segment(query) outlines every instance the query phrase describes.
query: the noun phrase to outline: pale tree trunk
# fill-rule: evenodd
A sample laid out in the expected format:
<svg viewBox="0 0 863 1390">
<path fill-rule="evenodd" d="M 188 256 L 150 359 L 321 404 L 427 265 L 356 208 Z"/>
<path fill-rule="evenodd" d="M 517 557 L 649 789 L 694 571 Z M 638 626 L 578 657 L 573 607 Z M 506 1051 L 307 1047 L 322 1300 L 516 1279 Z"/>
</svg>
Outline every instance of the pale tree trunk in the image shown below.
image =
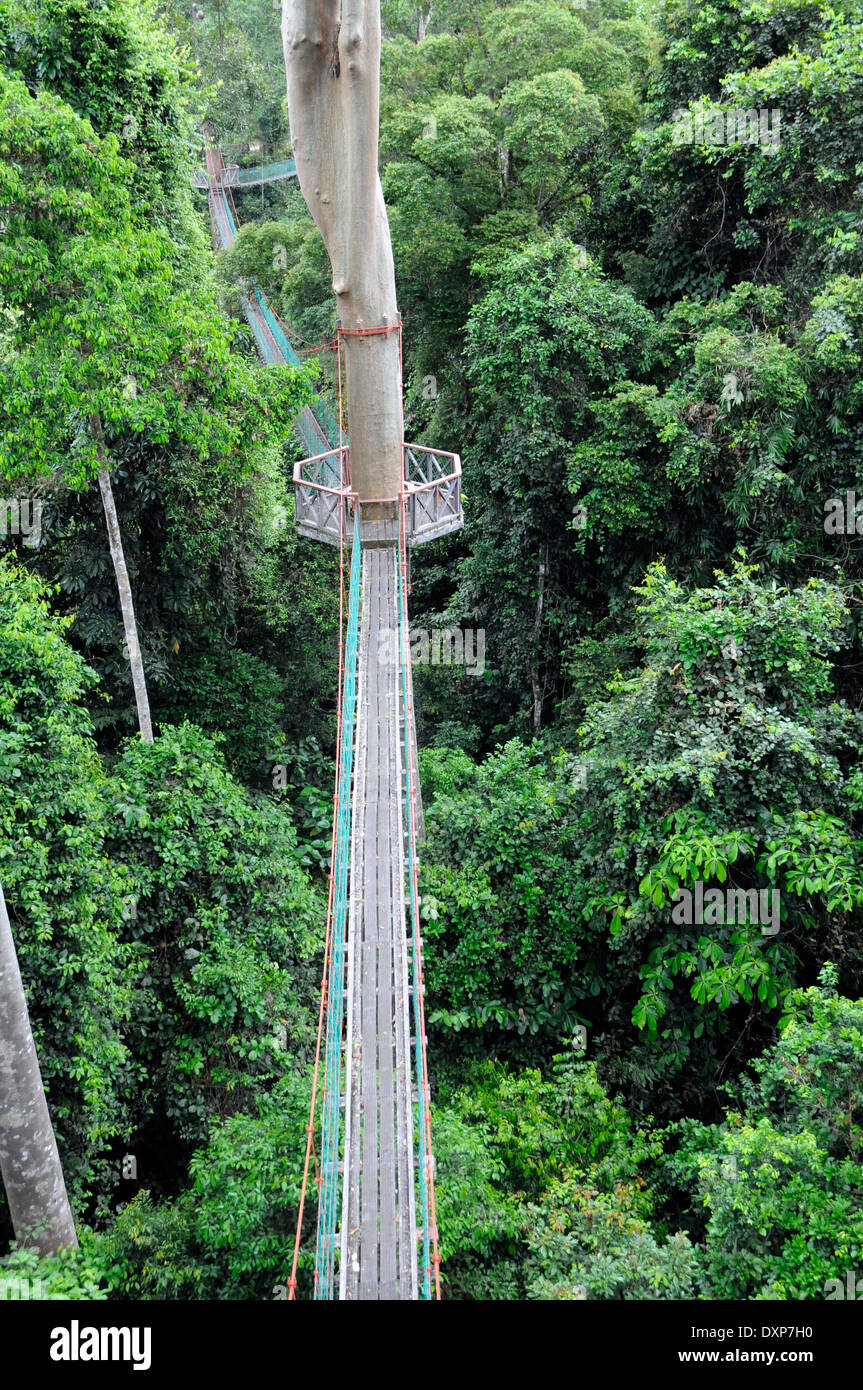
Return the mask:
<svg viewBox="0 0 863 1390">
<path fill-rule="evenodd" d="M 418 11 L 417 28 L 417 43 L 423 42 L 427 34 L 428 29 L 433 17 L 433 10 L 429 8 L 427 14 L 423 5 L 421 4 Z"/>
<path fill-rule="evenodd" d="M 533 724 L 535 737 L 540 735 L 542 726 L 542 710 L 544 699 L 544 692 L 540 678 L 539 646 L 544 618 L 545 591 L 548 574 L 548 547 L 546 546 L 540 556 L 538 575 L 538 586 L 534 630 L 534 642 L 536 650 L 535 665 L 531 672 L 531 680 L 533 700 Z"/>
<path fill-rule="evenodd" d="M 378 169 L 381 29 L 379 0 L 283 0 L 283 32 L 291 138 L 301 189 L 329 252 L 341 327 L 352 334 L 359 329 L 394 327 L 399 323 L 390 233 Z M 398 332 L 344 339 L 347 374 L 347 399 L 352 483 L 361 500 L 396 498 L 401 491 L 403 430 L 402 389 Z"/>
<path fill-rule="evenodd" d="M 99 443 L 101 464 L 98 475 L 111 555 L 115 574 L 125 634 L 125 648 L 129 660 L 141 737 L 144 743 L 154 743 L 148 695 L 139 641 L 132 594 L 123 548 L 122 540 L 104 447 L 101 423 L 98 416 L 90 416 L 91 428 Z"/>
<path fill-rule="evenodd" d="M 78 1243 L 30 1026 L 28 1010 L 3 892 L 0 884 L 0 1170 L 17 1242 L 37 1248 L 42 1255 L 53 1254 L 59 1247 L 74 1246 Z"/>
</svg>

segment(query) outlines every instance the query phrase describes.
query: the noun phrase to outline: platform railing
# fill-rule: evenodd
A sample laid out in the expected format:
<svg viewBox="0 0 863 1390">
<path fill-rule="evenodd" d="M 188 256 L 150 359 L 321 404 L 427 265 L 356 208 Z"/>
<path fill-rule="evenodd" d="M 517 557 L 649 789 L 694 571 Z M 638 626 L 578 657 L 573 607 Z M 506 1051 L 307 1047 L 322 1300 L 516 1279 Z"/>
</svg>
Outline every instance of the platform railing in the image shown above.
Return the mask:
<svg viewBox="0 0 863 1390">
<path fill-rule="evenodd" d="M 407 542 L 413 547 L 461 528 L 463 521 L 461 495 L 461 463 L 459 455 L 415 445 L 405 445 L 403 473 L 407 508 Z"/>
<path fill-rule="evenodd" d="M 295 499 L 295 526 L 298 533 L 334 545 L 339 545 L 352 526 L 355 510 L 359 513 L 361 539 L 364 544 L 395 542 L 398 538 L 398 499 L 368 499 L 360 502 L 350 483 L 349 447 L 345 445 L 296 463 L 294 471 Z M 461 500 L 461 464 L 459 455 L 414 445 L 404 445 L 403 460 L 407 542 L 410 546 L 422 544 L 459 529 L 463 523 Z"/>
<path fill-rule="evenodd" d="M 295 526 L 298 533 L 333 545 L 340 545 L 344 534 L 348 533 L 347 515 L 343 516 L 343 510 L 353 499 L 349 482 L 349 451 L 346 445 L 296 463 L 294 468 Z"/>
</svg>

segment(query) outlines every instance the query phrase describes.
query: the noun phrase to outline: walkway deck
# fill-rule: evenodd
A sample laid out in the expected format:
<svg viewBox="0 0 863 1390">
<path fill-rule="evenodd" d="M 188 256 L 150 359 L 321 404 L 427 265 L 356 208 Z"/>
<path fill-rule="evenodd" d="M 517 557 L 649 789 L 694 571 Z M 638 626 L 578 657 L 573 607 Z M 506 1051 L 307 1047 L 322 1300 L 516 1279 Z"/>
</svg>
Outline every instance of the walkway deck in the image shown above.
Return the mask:
<svg viewBox="0 0 863 1390">
<path fill-rule="evenodd" d="M 348 936 L 346 1115 L 340 1298 L 351 1300 L 417 1299 L 417 1246 L 413 1119 L 411 1088 L 408 948 L 405 910 L 403 720 L 400 669 L 395 653 L 381 642 L 382 634 L 398 629 L 397 547 L 363 549 L 358 701 L 355 747 L 350 902 Z"/>
</svg>

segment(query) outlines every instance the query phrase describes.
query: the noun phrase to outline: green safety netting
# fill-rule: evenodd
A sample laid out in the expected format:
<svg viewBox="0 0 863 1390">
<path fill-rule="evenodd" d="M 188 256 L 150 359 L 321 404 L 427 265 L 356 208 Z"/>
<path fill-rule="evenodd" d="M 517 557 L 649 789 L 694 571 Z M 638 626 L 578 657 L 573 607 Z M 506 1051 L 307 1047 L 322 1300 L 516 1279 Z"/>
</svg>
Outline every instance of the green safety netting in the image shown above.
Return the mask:
<svg viewBox="0 0 863 1390">
<path fill-rule="evenodd" d="M 236 178 L 232 177 L 228 180 L 231 185 L 235 182 L 241 186 L 258 184 L 295 176 L 297 171 L 296 164 L 293 159 L 289 159 L 251 168 L 241 168 L 236 171 Z"/>
</svg>

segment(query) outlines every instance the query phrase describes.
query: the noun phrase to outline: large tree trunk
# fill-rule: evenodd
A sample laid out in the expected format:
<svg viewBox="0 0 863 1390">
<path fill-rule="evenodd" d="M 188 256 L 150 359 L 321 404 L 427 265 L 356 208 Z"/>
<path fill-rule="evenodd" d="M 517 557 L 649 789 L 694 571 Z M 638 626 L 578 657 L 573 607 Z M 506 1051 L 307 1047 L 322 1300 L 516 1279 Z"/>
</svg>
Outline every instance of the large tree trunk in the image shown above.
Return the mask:
<svg viewBox="0 0 863 1390">
<path fill-rule="evenodd" d="M 143 743 L 154 743 L 148 695 L 139 641 L 131 589 L 107 461 L 102 443 L 103 435 L 99 416 L 90 416 L 91 429 L 99 442 L 102 461 L 98 476 L 109 541 L 109 546 L 114 569 L 124 627 L 126 650 L 129 660 L 141 736 Z"/>
<path fill-rule="evenodd" d="M 78 1243 L 30 1026 L 28 1010 L 3 892 L 0 884 L 0 1170 L 17 1242 L 36 1247 L 41 1254 L 52 1254 L 61 1246 L 74 1246 Z"/>
<path fill-rule="evenodd" d="M 403 424 L 399 337 L 398 331 L 358 337 L 357 330 L 394 328 L 399 324 L 390 233 L 378 169 L 381 28 L 379 0 L 284 0 L 283 32 L 292 145 L 301 189 L 329 252 L 341 328 L 346 331 L 347 402 L 352 484 L 361 500 L 396 498 L 401 491 Z"/>
</svg>

